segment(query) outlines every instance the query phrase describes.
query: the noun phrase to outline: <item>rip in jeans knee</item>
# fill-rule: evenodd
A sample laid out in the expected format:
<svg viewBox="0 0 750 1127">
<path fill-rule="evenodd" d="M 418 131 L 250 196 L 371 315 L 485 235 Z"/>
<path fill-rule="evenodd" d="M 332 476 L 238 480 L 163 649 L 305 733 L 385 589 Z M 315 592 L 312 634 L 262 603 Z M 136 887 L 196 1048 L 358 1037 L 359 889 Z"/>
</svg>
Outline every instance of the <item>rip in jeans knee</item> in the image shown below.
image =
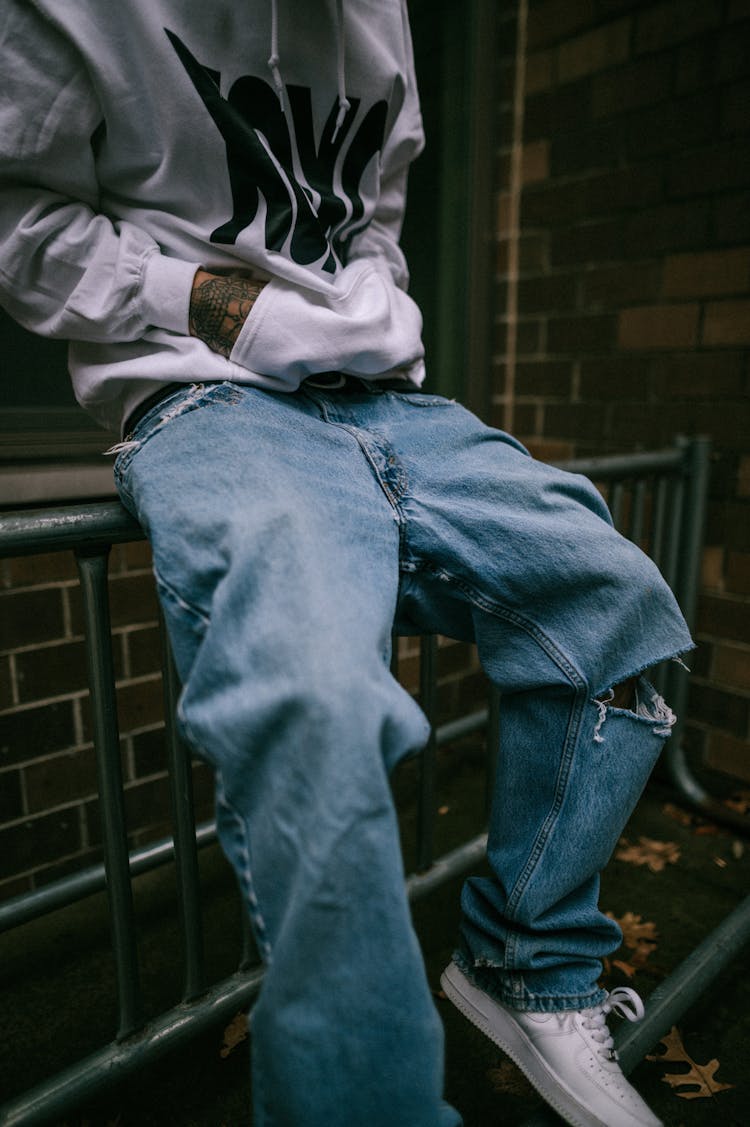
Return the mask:
<svg viewBox="0 0 750 1127">
<path fill-rule="evenodd" d="M 677 718 L 664 699 L 644 678 L 640 677 L 634 681 L 633 690 L 634 698 L 629 708 L 617 708 L 611 705 L 616 693 L 612 687 L 599 697 L 592 700 L 598 711 L 598 716 L 593 735 L 594 742 L 603 743 L 605 738 L 602 734 L 602 730 L 611 711 L 628 714 L 652 724 L 654 734 L 665 738 L 669 736 Z"/>
</svg>

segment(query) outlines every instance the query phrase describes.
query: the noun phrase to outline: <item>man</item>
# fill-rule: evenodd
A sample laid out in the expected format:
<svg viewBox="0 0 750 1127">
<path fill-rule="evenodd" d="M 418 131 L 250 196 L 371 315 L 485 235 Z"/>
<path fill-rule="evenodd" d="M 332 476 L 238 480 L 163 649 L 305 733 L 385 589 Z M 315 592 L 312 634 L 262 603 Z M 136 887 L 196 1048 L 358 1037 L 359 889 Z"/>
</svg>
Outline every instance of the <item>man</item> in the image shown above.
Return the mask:
<svg viewBox="0 0 750 1127">
<path fill-rule="evenodd" d="M 149 532 L 160 594 L 184 688 L 178 713 L 187 740 L 215 769 L 220 839 L 238 874 L 267 973 L 252 1019 L 254 1122 L 271 1127 L 447 1127 L 461 1120 L 442 1100 L 442 1036 L 408 913 L 388 773 L 428 735 L 423 714 L 388 673 L 391 626 L 476 640 L 485 670 L 504 692 L 503 741 L 488 851 L 493 877 L 466 882 L 459 949 L 442 982 L 464 1014 L 519 1062 L 540 1091 L 571 1123 L 625 1127 L 658 1123 L 618 1070 L 605 1020 L 612 1007 L 637 1017 L 641 1003 L 631 990 L 608 996 L 597 984 L 602 958 L 619 944 L 619 931 L 597 907 L 598 879 L 674 720 L 641 671 L 691 647 L 684 621 L 652 563 L 614 532 L 598 494 L 587 482 L 534 463 L 511 437 L 485 427 L 459 405 L 419 391 L 424 375 L 420 314 L 406 291 L 408 275 L 399 243 L 407 170 L 423 143 L 404 3 L 259 0 L 249 5 L 191 1 L 9 0 L 5 12 L 0 103 L 2 302 L 31 330 L 68 339 L 76 396 L 103 423 L 123 427 L 115 470 L 122 499 Z"/>
</svg>

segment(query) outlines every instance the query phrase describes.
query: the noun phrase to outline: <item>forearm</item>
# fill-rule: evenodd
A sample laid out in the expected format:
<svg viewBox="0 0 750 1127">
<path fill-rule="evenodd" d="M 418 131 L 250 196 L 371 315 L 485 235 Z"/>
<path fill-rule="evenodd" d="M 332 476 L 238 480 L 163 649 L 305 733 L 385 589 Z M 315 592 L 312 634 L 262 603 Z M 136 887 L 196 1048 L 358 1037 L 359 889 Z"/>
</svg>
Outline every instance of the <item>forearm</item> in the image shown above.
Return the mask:
<svg viewBox="0 0 750 1127">
<path fill-rule="evenodd" d="M 237 275 L 226 276 L 213 274 L 199 269 L 194 278 L 190 303 L 189 323 L 191 335 L 203 340 L 212 350 L 229 357 L 235 342 L 255 302 L 265 283 Z"/>
</svg>

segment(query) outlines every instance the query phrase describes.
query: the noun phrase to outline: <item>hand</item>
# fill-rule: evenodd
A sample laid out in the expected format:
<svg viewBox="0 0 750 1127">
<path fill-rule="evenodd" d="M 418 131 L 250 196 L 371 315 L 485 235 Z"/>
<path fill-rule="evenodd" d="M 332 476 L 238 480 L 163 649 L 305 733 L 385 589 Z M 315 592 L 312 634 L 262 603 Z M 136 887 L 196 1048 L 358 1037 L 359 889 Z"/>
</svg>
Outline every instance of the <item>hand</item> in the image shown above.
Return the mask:
<svg viewBox="0 0 750 1127">
<path fill-rule="evenodd" d="M 190 302 L 189 319 L 190 334 L 201 339 L 213 350 L 228 358 L 257 297 L 266 283 L 240 275 L 217 275 L 199 269 L 194 278 Z"/>
</svg>

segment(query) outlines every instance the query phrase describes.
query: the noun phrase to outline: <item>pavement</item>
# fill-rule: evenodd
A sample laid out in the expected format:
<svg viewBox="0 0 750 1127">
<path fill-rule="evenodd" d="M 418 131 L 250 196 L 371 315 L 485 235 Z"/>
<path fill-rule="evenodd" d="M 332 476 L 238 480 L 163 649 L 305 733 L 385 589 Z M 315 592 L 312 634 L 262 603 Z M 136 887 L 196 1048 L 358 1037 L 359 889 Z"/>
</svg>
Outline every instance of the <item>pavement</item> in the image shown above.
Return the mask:
<svg viewBox="0 0 750 1127">
<path fill-rule="evenodd" d="M 601 906 L 624 922 L 630 944 L 615 954 L 606 970 L 604 986 L 631 985 L 645 998 L 750 891 L 750 842 L 677 808 L 673 793 L 658 781 L 651 784 L 624 833 L 623 857 L 613 859 L 602 877 Z M 59 914 L 56 919 L 30 924 L 2 940 L 0 959 L 0 1093 L 10 1096 L 109 1040 L 114 1024 L 111 955 L 103 897 L 94 897 Z M 632 1080 L 667 1127 L 745 1127 L 750 1120 L 750 980 L 747 948 L 719 976 L 678 1023 L 666 1061 L 657 1058 L 668 1048 L 659 1045 L 632 1073 Z M 247 1039 L 235 1043 L 223 1024 L 65 1119 L 55 1121 L 55 1127 L 247 1127 L 251 1122 Z M 439 994 L 439 975 L 449 959 L 456 934 L 460 880 L 456 880 L 414 905 L 414 920 L 446 1033 L 446 1098 L 462 1111 L 466 1127 L 512 1127 L 538 1115 L 542 1104 L 514 1066 Z M 171 1004 L 179 979 L 179 940 L 174 930 L 175 891 L 171 874 L 164 872 L 139 879 L 136 898 L 142 949 L 141 966 L 144 996 L 153 1009 Z M 467 740 L 461 750 L 441 753 L 437 850 L 447 850 L 481 827 L 482 788 L 478 749 Z M 201 854 L 209 971 L 216 976 L 231 972 L 236 964 L 238 909 L 232 876 L 218 850 L 211 848 Z M 415 775 L 409 766 L 398 771 L 393 785 L 398 796 L 407 869 L 415 820 Z M 744 787 L 723 775 L 711 781 L 728 798 Z"/>
</svg>

